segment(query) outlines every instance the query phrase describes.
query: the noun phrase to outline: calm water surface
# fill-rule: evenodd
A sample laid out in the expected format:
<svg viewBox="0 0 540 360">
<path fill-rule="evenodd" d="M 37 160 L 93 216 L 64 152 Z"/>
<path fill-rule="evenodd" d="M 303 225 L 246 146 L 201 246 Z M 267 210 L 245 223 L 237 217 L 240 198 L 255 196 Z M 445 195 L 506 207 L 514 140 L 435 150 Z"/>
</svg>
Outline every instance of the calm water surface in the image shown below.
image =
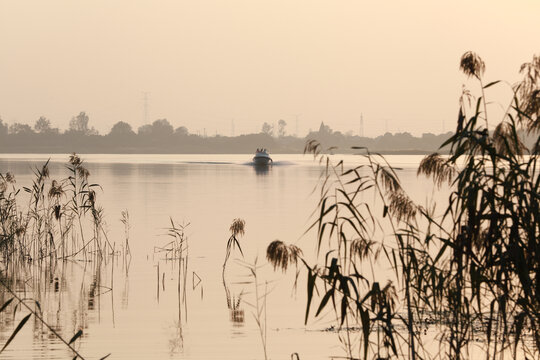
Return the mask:
<svg viewBox="0 0 540 360">
<path fill-rule="evenodd" d="M 128 264 L 121 256 L 102 264 L 69 261 L 46 269 L 29 266 L 24 270 L 26 282 L 14 284 L 22 297 L 39 299 L 45 320 L 68 340 L 79 329 L 84 329 L 84 336 L 75 344 L 82 355 L 93 360 L 112 352 L 111 359 L 262 359 L 263 355 L 259 331 L 251 305 L 255 302 L 253 279 L 240 261 L 232 259 L 227 267 L 227 292 L 222 279 L 222 268 L 231 221 L 236 217 L 246 220 L 246 234 L 240 240 L 244 254 L 243 260 L 252 264 L 257 258 L 259 290 L 267 289 L 267 348 L 270 359 L 289 359 L 291 353 L 298 352 L 302 359 L 323 359 L 344 354 L 335 333 L 323 331 L 334 323 L 331 314 L 312 320 L 305 327 L 305 281 L 301 276 L 297 292 L 293 287 L 294 270 L 286 274 L 274 273 L 265 260 L 265 248 L 275 239 L 297 244 L 308 253 L 314 242 L 314 233 L 304 234 L 319 198 L 312 191 L 319 179 L 321 168 L 309 155 L 274 155 L 275 164 L 265 172 L 250 165 L 251 155 L 82 155 L 91 176 L 91 182 L 99 183 L 103 189 L 97 197 L 104 209 L 109 239 L 118 246 L 124 242 L 124 227 L 120 221 L 121 211 L 127 209 L 130 215 L 130 244 L 133 256 Z M 37 321 L 32 320 L 2 355 L 6 359 L 70 359 L 70 352 Z M 186 229 L 189 245 L 187 309 L 179 303 L 177 267 L 154 249 L 169 242 L 165 234 L 171 218 L 178 223 L 189 224 Z M 416 169 L 423 156 L 387 156 L 388 161 L 397 168 L 403 186 L 414 200 L 424 205 L 429 198 L 442 199 L 447 195 L 436 193 L 428 180 L 416 177 Z M 33 166 L 42 166 L 48 155 L 0 155 L 0 173 L 14 172 L 18 187 L 30 185 Z M 13 312 L 1 315 L 0 343 L 5 343 L 16 323 L 26 314 L 19 311 L 13 319 Z M 68 155 L 52 155 L 50 165 L 51 179 L 68 177 L 65 165 Z M 336 155 L 334 159 L 344 159 L 346 164 L 357 164 L 361 159 L 351 155 Z M 2 293 L 2 302 L 10 297 Z M 233 258 L 242 259 L 237 251 Z"/>
</svg>

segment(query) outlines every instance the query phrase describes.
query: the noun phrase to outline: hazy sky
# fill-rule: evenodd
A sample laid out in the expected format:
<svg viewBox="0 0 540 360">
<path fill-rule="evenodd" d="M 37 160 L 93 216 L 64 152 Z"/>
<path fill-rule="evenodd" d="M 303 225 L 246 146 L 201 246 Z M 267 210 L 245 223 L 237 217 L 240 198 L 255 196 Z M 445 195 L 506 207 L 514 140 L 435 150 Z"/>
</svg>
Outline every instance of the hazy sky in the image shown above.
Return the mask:
<svg viewBox="0 0 540 360">
<path fill-rule="evenodd" d="M 540 0 L 443 1 L 285 0 L 84 0 L 0 0 L 0 117 L 7 122 L 33 123 L 41 115 L 49 117 L 55 126 L 66 128 L 71 117 L 85 110 L 89 115 L 91 124 L 104 133 L 117 121 L 127 121 L 136 128 L 144 123 L 144 92 L 148 93 L 148 121 L 166 117 L 175 127 L 185 125 L 191 132 L 230 135 L 233 118 L 237 134 L 259 131 L 263 122 L 288 121 L 288 133 L 295 133 L 295 114 L 299 114 L 299 131 L 301 135 L 325 122 L 335 130 L 359 132 L 360 113 L 364 116 L 364 133 L 370 137 L 387 131 L 436 132 L 453 129 L 457 113 L 457 98 L 466 79 L 458 70 L 460 56 L 467 50 L 474 50 L 486 60 L 486 80 L 503 79 L 517 81 L 519 66 L 540 52 Z"/>
</svg>

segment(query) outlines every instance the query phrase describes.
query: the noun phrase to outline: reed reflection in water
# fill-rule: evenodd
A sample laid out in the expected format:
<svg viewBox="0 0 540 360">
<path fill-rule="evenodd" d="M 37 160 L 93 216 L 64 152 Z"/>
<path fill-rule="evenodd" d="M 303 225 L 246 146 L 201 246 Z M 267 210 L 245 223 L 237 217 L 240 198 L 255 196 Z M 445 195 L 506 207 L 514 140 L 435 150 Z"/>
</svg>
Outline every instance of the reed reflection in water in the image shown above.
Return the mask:
<svg viewBox="0 0 540 360">
<path fill-rule="evenodd" d="M 115 302 L 114 298 L 115 286 L 119 288 L 122 307 L 127 307 L 129 296 L 129 272 L 125 263 L 114 256 L 103 258 L 96 257 L 95 261 L 44 261 L 23 263 L 17 266 L 7 267 L 2 273 L 2 282 L 11 288 L 28 304 L 36 304 L 35 310 L 52 329 L 65 339 L 69 339 L 80 330 L 85 334 L 90 333 L 93 325 L 98 324 L 105 319 L 115 328 Z M 24 356 L 49 358 L 51 350 L 61 353 L 63 358 L 72 356 L 71 351 L 56 337 L 52 334 L 42 322 L 35 320 L 32 328 L 23 329 L 3 353 L 3 358 L 24 358 Z M 12 302 L 0 316 L 2 338 L 5 342 L 12 329 L 12 325 L 18 323 L 25 313 L 17 302 Z M 11 295 L 5 291 L 0 291 L 0 303 L 5 303 Z"/>
<path fill-rule="evenodd" d="M 224 286 L 222 266 L 226 250 L 226 236 L 232 217 L 243 217 L 247 223 L 246 237 L 241 239 L 245 262 L 252 262 L 257 256 L 263 260 L 266 246 L 277 238 L 293 242 L 301 237 L 317 199 L 310 194 L 320 175 L 320 169 L 309 157 L 284 155 L 283 166 L 279 166 L 280 159 L 261 177 L 252 166 L 246 166 L 246 157 L 241 155 L 212 155 L 225 164 L 207 163 L 208 155 L 171 156 L 87 155 L 84 162 L 94 178 L 104 189 L 97 194 L 104 209 L 105 226 L 111 243 L 118 251 L 125 242 L 126 225 L 121 221 L 122 211 L 129 210 L 129 245 L 132 256 L 131 262 L 118 257 L 97 262 L 63 262 L 37 269 L 35 264 L 28 264 L 18 276 L 20 294 L 27 298 L 37 297 L 48 320 L 69 339 L 81 327 L 85 333 L 77 342 L 78 349 L 88 357 L 97 358 L 111 352 L 114 358 L 168 358 L 179 355 L 187 359 L 206 359 L 210 358 L 249 359 L 262 357 L 259 330 L 248 303 L 254 303 L 254 287 L 248 271 L 235 260 L 243 257 L 236 252 L 231 259 Z M 341 353 L 334 334 L 324 331 L 330 324 L 329 318 L 304 328 L 305 296 L 301 289 L 296 296 L 291 288 L 295 276 L 274 274 L 271 268 L 263 267 L 258 275 L 261 292 L 265 281 L 277 280 L 268 297 L 268 352 L 272 358 L 290 358 L 291 353 L 298 352 L 302 358 L 325 359 L 330 355 Z M 34 337 L 32 327 L 27 325 L 2 355 L 8 358 L 69 358 L 70 353 L 53 338 Z M 189 238 L 189 259 L 187 269 L 180 274 L 179 262 L 154 252 L 155 247 L 165 247 L 172 239 L 164 235 L 171 225 L 169 217 L 175 218 L 175 224 L 189 222 L 186 233 Z M 27 159 L 8 160 L 0 157 L 0 172 L 10 171 L 17 175 L 17 186 L 26 186 L 32 176 L 30 165 L 41 165 L 49 156 L 31 156 Z M 414 175 L 421 157 L 398 157 L 404 184 L 421 202 L 429 188 Z M 22 315 L 18 312 L 14 321 L 9 312 L 2 316 L 5 325 L 0 330 L 0 341 L 5 341 Z M 52 156 L 50 164 L 51 178 L 64 172 L 65 155 Z M 349 156 L 347 160 L 353 164 L 356 158 Z M 40 286 L 32 285 L 41 278 Z M 304 237 L 303 244 L 309 246 Z"/>
</svg>

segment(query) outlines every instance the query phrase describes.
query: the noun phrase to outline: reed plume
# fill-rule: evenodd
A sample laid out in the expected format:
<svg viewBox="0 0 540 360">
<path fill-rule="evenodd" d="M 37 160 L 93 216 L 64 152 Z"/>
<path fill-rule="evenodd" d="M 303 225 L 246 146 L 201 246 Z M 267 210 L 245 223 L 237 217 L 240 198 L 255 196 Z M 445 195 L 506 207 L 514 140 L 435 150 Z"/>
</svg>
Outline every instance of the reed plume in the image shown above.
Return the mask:
<svg viewBox="0 0 540 360">
<path fill-rule="evenodd" d="M 231 235 L 228 240 L 226 248 L 226 254 L 225 259 L 223 265 L 223 276 L 225 276 L 225 268 L 229 258 L 233 250 L 238 248 L 243 257 L 243 252 L 238 239 L 239 236 L 243 236 L 245 233 L 245 221 L 239 218 L 235 218 L 232 223 L 229 229 L 231 233 Z"/>
<path fill-rule="evenodd" d="M 368 258 L 369 254 L 373 252 L 372 248 L 375 244 L 374 240 L 370 240 L 362 238 L 357 238 L 359 239 L 354 239 L 351 243 L 351 255 L 352 257 L 356 256 L 361 260 Z"/>
<path fill-rule="evenodd" d="M 275 240 L 268 245 L 266 259 L 273 265 L 274 269 L 280 268 L 284 273 L 290 264 L 297 264 L 299 259 L 302 255 L 302 250 L 298 247 L 294 245 L 287 245 L 283 242 L 279 240 Z"/>
<path fill-rule="evenodd" d="M 245 222 L 243 219 L 235 218 L 229 229 L 231 232 L 232 236 L 236 237 L 237 236 L 243 236 L 245 233 Z"/>
<path fill-rule="evenodd" d="M 4 177 L 5 182 L 6 182 L 10 184 L 15 184 L 16 182 L 15 177 L 11 172 L 7 172 Z"/>
<path fill-rule="evenodd" d="M 428 155 L 421 161 L 417 171 L 417 175 L 423 174 L 427 177 L 432 176 L 434 180 L 436 185 L 440 187 L 444 183 L 450 184 L 457 173 L 455 166 L 452 165 L 439 154 L 437 152 L 432 154 Z"/>
<path fill-rule="evenodd" d="M 503 121 L 497 125 L 493 133 L 493 142 L 496 150 L 499 154 L 507 156 L 524 154 L 523 153 L 525 150 L 525 146 L 518 137 L 514 134 L 513 130 L 515 129 L 509 122 Z"/>
<path fill-rule="evenodd" d="M 380 166 L 377 170 L 378 178 L 386 191 L 392 192 L 396 192 L 401 191 L 401 186 L 393 170 L 385 166 Z"/>
<path fill-rule="evenodd" d="M 521 103 L 521 109 L 523 113 L 523 118 L 529 133 L 531 132 L 540 130 L 540 55 L 534 55 L 532 61 L 522 64 L 520 69 L 520 73 L 523 74 L 523 79 L 518 86 L 517 94 Z"/>
<path fill-rule="evenodd" d="M 51 186 L 48 195 L 51 198 L 55 198 L 57 199 L 64 195 L 63 185 L 56 180 L 53 180 L 51 184 Z"/>
<path fill-rule="evenodd" d="M 475 77 L 480 80 L 482 76 L 485 71 L 485 64 L 483 60 L 475 53 L 471 51 L 467 51 L 461 58 L 460 65 L 460 69 L 469 77 Z"/>
</svg>

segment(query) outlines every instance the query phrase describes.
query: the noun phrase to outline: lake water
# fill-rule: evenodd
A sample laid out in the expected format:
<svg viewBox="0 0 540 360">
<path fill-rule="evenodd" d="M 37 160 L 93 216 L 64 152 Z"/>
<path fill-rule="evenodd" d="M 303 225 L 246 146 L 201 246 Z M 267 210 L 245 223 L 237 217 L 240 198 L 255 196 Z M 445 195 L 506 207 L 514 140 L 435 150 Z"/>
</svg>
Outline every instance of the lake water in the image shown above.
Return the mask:
<svg viewBox="0 0 540 360">
<path fill-rule="evenodd" d="M 45 270 L 29 265 L 25 270 L 25 282 L 15 284 L 20 296 L 39 300 L 45 320 L 67 340 L 81 328 L 85 334 L 74 345 L 85 358 L 94 359 L 112 353 L 110 359 L 264 359 L 260 334 L 251 305 L 255 303 L 253 276 L 238 260 L 243 258 L 237 250 L 228 265 L 227 290 L 222 279 L 222 269 L 231 222 L 237 217 L 246 221 L 246 233 L 240 240 L 245 262 L 252 263 L 258 258 L 257 280 L 262 291 L 266 288 L 267 350 L 270 359 L 289 359 L 295 351 L 303 359 L 326 359 L 344 354 L 336 334 L 325 330 L 335 322 L 330 313 L 304 325 L 305 305 L 305 280 L 301 276 L 297 291 L 293 288 L 294 271 L 275 273 L 266 262 L 265 251 L 268 244 L 275 239 L 297 244 L 307 252 L 313 248 L 315 238 L 312 232 L 305 234 L 319 199 L 312 191 L 320 179 L 321 167 L 310 155 L 273 155 L 275 164 L 266 171 L 250 166 L 251 155 L 82 155 L 91 176 L 91 182 L 99 183 L 104 190 L 98 192 L 98 200 L 105 210 L 106 227 L 110 241 L 118 248 L 124 241 L 124 226 L 120 221 L 121 211 L 128 209 L 130 217 L 130 242 L 132 257 L 128 265 L 121 256 L 102 264 L 72 261 L 62 262 Z M 33 318 L 2 354 L 2 359 L 70 359 L 71 352 Z M 165 234 L 171 218 L 177 223 L 189 224 L 186 228 L 189 244 L 187 305 L 179 301 L 177 263 L 164 260 L 164 255 L 154 250 L 170 241 Z M 437 193 L 427 179 L 416 177 L 416 169 L 423 156 L 387 156 L 387 160 L 396 167 L 404 188 L 415 201 L 423 205 L 429 198 L 442 199 L 447 195 Z M 33 166 L 41 166 L 50 156 L 2 154 L 0 158 L 0 173 L 11 172 L 16 175 L 17 187 L 30 186 Z M 25 311 L 1 313 L 0 344 L 5 342 Z M 50 179 L 67 177 L 65 166 L 68 155 L 52 155 L 50 166 Z M 361 158 L 351 155 L 334 155 L 334 160 L 343 159 L 346 165 L 358 164 Z M 2 292 L 1 303 L 10 297 Z"/>
</svg>

